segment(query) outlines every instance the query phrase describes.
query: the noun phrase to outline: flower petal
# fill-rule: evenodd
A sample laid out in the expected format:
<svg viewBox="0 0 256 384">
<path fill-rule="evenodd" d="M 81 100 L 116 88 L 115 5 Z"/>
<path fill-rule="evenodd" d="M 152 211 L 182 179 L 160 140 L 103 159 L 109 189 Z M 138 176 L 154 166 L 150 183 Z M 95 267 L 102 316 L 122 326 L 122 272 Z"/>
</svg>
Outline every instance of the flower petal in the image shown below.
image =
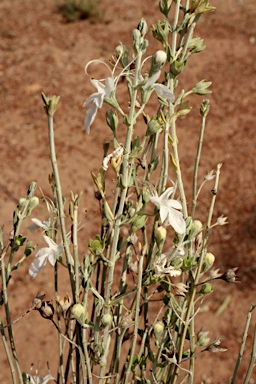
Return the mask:
<svg viewBox="0 0 256 384">
<path fill-rule="evenodd" d="M 150 88 L 148 87 L 155 85 L 153 86 L 157 85 L 155 83 L 158 79 L 160 77 L 161 71 L 159 71 L 157 72 L 149 78 L 145 85 L 141 88 L 145 89 Z"/>
<path fill-rule="evenodd" d="M 173 208 L 169 208 L 168 215 L 168 220 L 169 224 L 173 227 L 176 232 L 180 234 L 184 234 L 186 230 L 186 223 L 181 212 Z"/>
<path fill-rule="evenodd" d="M 50 249 L 56 252 L 57 251 L 58 245 L 48 236 L 43 235 L 44 239 L 48 245 Z"/>
<path fill-rule="evenodd" d="M 155 84 L 152 86 L 158 95 L 160 97 L 166 99 L 172 103 L 175 99 L 173 94 L 168 87 L 162 84 Z"/>
<path fill-rule="evenodd" d="M 35 278 L 37 275 L 42 269 L 45 265 L 47 260 L 47 257 L 35 257 L 34 261 L 32 263 L 29 268 L 29 275 L 33 278 Z"/>
<path fill-rule="evenodd" d="M 90 127 L 94 120 L 96 116 L 97 111 L 98 109 L 95 103 L 93 103 L 90 108 L 86 111 L 86 117 L 84 122 L 84 126 L 87 133 L 89 134 L 90 132 Z"/>
</svg>

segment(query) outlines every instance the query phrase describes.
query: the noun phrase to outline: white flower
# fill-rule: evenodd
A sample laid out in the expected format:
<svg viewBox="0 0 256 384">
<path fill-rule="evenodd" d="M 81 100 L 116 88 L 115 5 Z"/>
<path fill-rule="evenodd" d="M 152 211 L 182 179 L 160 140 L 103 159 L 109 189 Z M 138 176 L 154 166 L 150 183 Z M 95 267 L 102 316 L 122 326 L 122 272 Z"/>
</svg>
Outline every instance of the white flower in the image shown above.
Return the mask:
<svg viewBox="0 0 256 384">
<path fill-rule="evenodd" d="M 160 217 L 163 224 L 167 220 L 169 224 L 173 227 L 176 232 L 180 234 L 184 234 L 186 230 L 186 224 L 182 214 L 179 210 L 183 209 L 182 208 L 181 203 L 176 200 L 168 198 L 174 191 L 174 187 L 170 187 L 159 197 L 155 191 L 155 195 L 150 197 L 150 201 L 154 203 L 158 207 L 160 211 Z"/>
<path fill-rule="evenodd" d="M 90 131 L 90 127 L 94 120 L 98 109 L 101 108 L 103 103 L 104 97 L 110 97 L 115 87 L 115 79 L 112 77 L 107 77 L 105 80 L 105 85 L 100 81 L 91 79 L 90 81 L 97 90 L 98 92 L 94 93 L 87 99 L 83 105 L 83 107 L 87 106 L 91 101 L 93 103 L 92 104 L 90 108 L 86 111 L 86 117 L 84 123 L 85 129 L 88 134 Z"/>
<path fill-rule="evenodd" d="M 48 230 L 49 228 L 50 223 L 50 219 L 43 221 L 40 220 L 36 218 L 31 218 L 32 224 L 28 226 L 28 228 L 33 234 L 37 228 L 43 228 L 44 230 Z"/>
<path fill-rule="evenodd" d="M 43 235 L 43 236 L 49 247 L 45 248 L 41 248 L 37 253 L 33 262 L 30 266 L 29 271 L 29 275 L 33 278 L 37 276 L 37 275 L 45 265 L 48 258 L 48 260 L 52 266 L 54 266 L 56 262 L 56 258 L 58 254 L 62 252 L 63 248 L 62 244 L 58 245 L 50 238 L 47 236 Z"/>
</svg>

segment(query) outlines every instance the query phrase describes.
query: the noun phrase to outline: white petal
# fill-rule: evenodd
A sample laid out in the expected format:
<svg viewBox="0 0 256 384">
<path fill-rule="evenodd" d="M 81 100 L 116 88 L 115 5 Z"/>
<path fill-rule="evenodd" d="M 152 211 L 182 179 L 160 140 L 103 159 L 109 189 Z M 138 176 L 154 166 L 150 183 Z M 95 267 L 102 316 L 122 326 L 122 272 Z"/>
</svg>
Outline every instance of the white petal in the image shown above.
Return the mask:
<svg viewBox="0 0 256 384">
<path fill-rule="evenodd" d="M 160 207 L 160 217 L 163 224 L 169 215 L 169 212 L 170 208 L 168 206 L 161 204 Z"/>
<path fill-rule="evenodd" d="M 181 212 L 176 210 L 172 208 L 169 208 L 168 220 L 170 225 L 173 227 L 176 232 L 180 234 L 184 234 L 186 230 L 186 225 L 185 221 Z"/>
<path fill-rule="evenodd" d="M 145 85 L 144 84 L 143 89 L 146 89 L 153 85 L 155 86 L 155 83 L 158 79 L 160 77 L 161 71 L 159 71 L 157 72 L 149 78 Z"/>
<path fill-rule="evenodd" d="M 58 247 L 58 246 L 50 237 L 43 235 L 44 239 L 48 245 L 50 249 L 51 249 L 56 252 Z"/>
<path fill-rule="evenodd" d="M 89 134 L 90 132 L 90 127 L 94 120 L 96 116 L 97 111 L 98 109 L 95 103 L 93 103 L 91 107 L 86 111 L 86 117 L 84 122 L 84 126 L 87 133 Z"/>
<path fill-rule="evenodd" d="M 150 197 L 150 201 L 154 204 L 159 208 L 160 206 L 160 198 L 159 197 L 155 195 L 156 196 L 152 196 Z"/>
<path fill-rule="evenodd" d="M 168 202 L 168 206 L 176 209 L 181 210 L 182 208 L 182 206 L 180 202 L 176 200 L 172 199 L 169 199 Z"/>
<path fill-rule="evenodd" d="M 166 190 L 160 197 L 161 202 L 165 202 L 168 201 L 169 196 L 174 192 L 175 188 L 174 187 L 170 187 L 166 189 Z"/>
<path fill-rule="evenodd" d="M 98 93 L 105 93 L 105 85 L 100 82 L 99 80 L 92 79 L 90 80 L 93 86 L 97 89 Z"/>
<path fill-rule="evenodd" d="M 106 78 L 105 94 L 108 98 L 114 90 L 114 79 L 113 77 L 110 77 Z"/>
<path fill-rule="evenodd" d="M 162 84 L 154 84 L 153 87 L 157 94 L 162 98 L 169 100 L 170 102 L 174 102 L 175 99 L 173 94 L 168 87 Z"/>
<path fill-rule="evenodd" d="M 43 257 L 44 256 L 40 257 L 35 257 L 34 261 L 32 263 L 29 268 L 29 275 L 33 278 L 37 277 L 36 276 L 41 270 L 45 265 L 47 260 L 47 257 Z"/>
<path fill-rule="evenodd" d="M 56 253 L 52 251 L 49 255 L 48 258 L 48 260 L 53 267 L 56 263 Z"/>
</svg>

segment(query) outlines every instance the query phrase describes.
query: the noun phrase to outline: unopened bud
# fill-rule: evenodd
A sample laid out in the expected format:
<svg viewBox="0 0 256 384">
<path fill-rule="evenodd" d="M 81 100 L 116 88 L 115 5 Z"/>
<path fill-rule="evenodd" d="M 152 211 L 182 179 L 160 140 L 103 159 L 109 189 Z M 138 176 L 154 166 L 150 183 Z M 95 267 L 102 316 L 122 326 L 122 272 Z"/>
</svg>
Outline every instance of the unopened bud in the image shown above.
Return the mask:
<svg viewBox="0 0 256 384">
<path fill-rule="evenodd" d="M 26 204 L 27 203 L 27 199 L 25 198 L 20 198 L 19 201 L 18 206 L 19 204 L 19 208 L 23 208 Z"/>
<path fill-rule="evenodd" d="M 112 322 L 112 316 L 109 314 L 104 314 L 101 318 L 101 322 L 104 327 L 108 325 Z"/>
<path fill-rule="evenodd" d="M 143 18 L 142 18 L 139 23 L 137 27 L 137 30 L 139 30 L 141 35 L 142 36 L 144 37 L 148 30 L 148 27 L 145 19 Z"/>
<path fill-rule="evenodd" d="M 202 230 L 203 229 L 203 225 L 202 225 L 201 221 L 197 220 L 193 220 L 195 221 L 192 221 L 190 229 L 188 236 L 188 239 L 192 239 L 196 237 Z"/>
<path fill-rule="evenodd" d="M 29 205 L 29 209 L 31 210 L 37 206 L 38 204 L 39 206 L 39 198 L 35 196 L 33 196 L 30 200 Z"/>
<path fill-rule="evenodd" d="M 206 117 L 208 115 L 210 108 L 210 102 L 207 98 L 206 100 L 203 100 L 203 101 L 200 108 L 200 113 L 202 117 Z"/>
<path fill-rule="evenodd" d="M 156 338 L 158 339 L 161 335 L 164 330 L 164 326 L 163 322 L 158 321 L 158 322 L 155 323 L 153 329 L 154 327 L 154 333 Z"/>
<path fill-rule="evenodd" d="M 209 344 L 210 339 L 211 338 L 207 337 L 209 332 L 206 332 L 200 331 L 198 335 L 197 342 L 195 343 L 199 346 L 205 346 Z"/>
<path fill-rule="evenodd" d="M 199 292 L 199 294 L 206 295 L 212 293 L 213 289 L 212 290 L 212 285 L 208 282 L 207 282 L 203 284 Z"/>
<path fill-rule="evenodd" d="M 149 73 L 149 77 L 150 77 L 154 74 L 158 72 L 160 69 L 165 63 L 167 59 L 167 55 L 165 51 L 161 50 L 157 51 L 152 57 L 151 63 L 151 67 Z"/>
<path fill-rule="evenodd" d="M 166 232 L 167 234 L 166 228 L 162 227 L 164 226 L 159 226 L 161 227 L 156 228 L 155 233 L 155 237 L 157 244 L 159 248 L 164 244 L 166 237 Z"/>
<path fill-rule="evenodd" d="M 211 268 L 214 263 L 215 259 L 215 257 L 212 253 L 208 252 L 207 252 L 204 257 L 202 269 L 204 273 L 206 271 L 210 268 Z"/>
<path fill-rule="evenodd" d="M 87 316 L 85 308 L 80 304 L 78 303 L 73 306 L 71 312 L 74 318 L 82 325 L 83 325 L 85 321 Z"/>
</svg>

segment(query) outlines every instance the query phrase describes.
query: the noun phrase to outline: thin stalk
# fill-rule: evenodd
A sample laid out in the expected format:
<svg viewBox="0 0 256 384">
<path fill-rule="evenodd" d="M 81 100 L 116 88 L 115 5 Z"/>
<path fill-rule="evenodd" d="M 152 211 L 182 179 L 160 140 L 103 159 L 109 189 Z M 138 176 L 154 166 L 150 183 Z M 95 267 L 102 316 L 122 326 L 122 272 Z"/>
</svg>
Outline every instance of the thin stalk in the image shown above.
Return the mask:
<svg viewBox="0 0 256 384">
<path fill-rule="evenodd" d="M 17 383 L 16 378 L 16 374 L 14 366 L 12 359 L 11 352 L 10 352 L 8 344 L 3 326 L 2 320 L 0 317 L 1 335 L 5 351 L 5 352 L 7 358 L 11 373 L 12 379 L 13 384 L 15 384 Z"/>
<path fill-rule="evenodd" d="M 79 293 L 80 289 L 79 282 L 79 268 L 78 249 L 78 240 L 77 236 L 78 230 L 78 203 L 77 198 L 74 203 L 73 218 L 73 229 L 72 233 L 73 249 L 74 260 L 75 278 L 75 295 L 76 303 L 79 303 Z"/>
<path fill-rule="evenodd" d="M 248 312 L 244 330 L 242 338 L 242 340 L 238 356 L 235 368 L 231 382 L 231 384 L 235 384 L 236 383 L 236 379 L 239 368 L 242 358 L 244 351 L 245 346 L 247 337 L 248 335 L 248 331 L 251 319 L 252 313 L 256 306 L 254 305 L 252 305 L 249 310 Z"/>
<path fill-rule="evenodd" d="M 253 344 L 252 348 L 251 357 L 249 365 L 244 382 L 243 384 L 248 384 L 253 370 L 255 366 L 256 354 L 256 324 L 254 328 Z"/>
<path fill-rule="evenodd" d="M 197 151 L 194 168 L 193 183 L 193 192 L 192 203 L 191 216 L 193 219 L 195 212 L 197 200 L 197 182 L 199 165 L 201 154 L 202 147 L 204 134 L 205 128 L 206 119 L 206 115 L 203 115 L 201 125 L 199 139 L 198 144 Z"/>
<path fill-rule="evenodd" d="M 55 183 L 56 183 L 56 188 L 58 207 L 59 215 L 59 219 L 61 231 L 64 250 L 66 258 L 70 273 L 73 270 L 74 261 L 70 252 L 67 233 L 65 223 L 65 216 L 62 191 L 59 174 L 55 148 L 54 132 L 53 121 L 53 116 L 48 115 L 48 130 L 49 138 L 50 154 Z M 73 287 L 73 281 L 72 283 L 72 289 Z M 74 295 L 73 288 L 72 290 Z M 74 297 L 75 300 L 75 294 Z"/>
<path fill-rule="evenodd" d="M 134 357 L 136 344 L 137 342 L 137 336 L 139 324 L 140 304 L 140 300 L 142 285 L 143 261 L 143 256 L 141 256 L 139 261 L 138 270 L 138 276 L 137 289 L 135 305 L 135 321 L 133 333 L 132 342 L 130 353 L 129 360 L 126 372 L 125 380 L 124 384 L 128 384 L 129 382 L 129 377 Z"/>
<path fill-rule="evenodd" d="M 11 318 L 9 308 L 8 297 L 7 293 L 6 278 L 6 270 L 4 262 L 4 257 L 1 257 L 1 264 L 2 284 L 2 292 L 5 310 L 7 324 L 11 324 Z M 15 364 L 18 377 L 18 378 L 21 384 L 23 382 L 21 369 L 20 368 L 16 349 L 12 330 L 12 326 L 11 326 L 9 327 L 8 328 L 8 332 L 9 338 L 12 354 Z M 14 383 L 16 383 L 16 374 L 15 377 Z M 13 375 L 13 370 L 11 370 L 11 371 Z"/>
</svg>

